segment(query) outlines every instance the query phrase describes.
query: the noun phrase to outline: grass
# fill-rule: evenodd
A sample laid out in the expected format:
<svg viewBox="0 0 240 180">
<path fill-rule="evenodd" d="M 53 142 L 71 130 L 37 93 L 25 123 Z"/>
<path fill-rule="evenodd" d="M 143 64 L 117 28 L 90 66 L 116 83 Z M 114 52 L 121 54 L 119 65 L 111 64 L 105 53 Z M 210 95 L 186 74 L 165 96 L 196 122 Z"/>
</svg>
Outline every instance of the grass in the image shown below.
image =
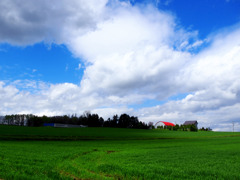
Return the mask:
<svg viewBox="0 0 240 180">
<path fill-rule="evenodd" d="M 118 129 L 110 128 L 86 128 L 60 129 L 42 127 L 38 128 L 7 126 L 0 126 L 0 179 L 105 179 L 240 179 L 239 169 L 240 165 L 240 133 L 204 132 L 180 132 L 149 130 Z M 60 141 L 62 137 L 66 141 Z"/>
<path fill-rule="evenodd" d="M 64 128 L 42 127 L 32 127 L 14 126 L 0 125 L 0 140 L 62 140 L 121 140 L 141 140 L 146 139 L 144 140 L 151 139 L 166 139 L 171 138 L 169 139 L 184 138 L 200 138 L 204 137 L 205 138 L 220 137 L 227 136 L 225 137 L 234 136 L 240 136 L 240 133 L 224 132 L 185 132 L 162 130 L 150 130 L 136 129 L 114 128 Z"/>
</svg>

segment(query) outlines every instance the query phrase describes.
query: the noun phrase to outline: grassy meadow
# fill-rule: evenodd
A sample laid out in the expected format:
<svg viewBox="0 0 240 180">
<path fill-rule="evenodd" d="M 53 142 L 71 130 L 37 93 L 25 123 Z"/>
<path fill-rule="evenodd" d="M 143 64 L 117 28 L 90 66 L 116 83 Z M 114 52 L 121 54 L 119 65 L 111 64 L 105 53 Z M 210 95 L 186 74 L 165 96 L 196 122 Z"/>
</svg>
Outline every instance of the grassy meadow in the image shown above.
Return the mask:
<svg viewBox="0 0 240 180">
<path fill-rule="evenodd" d="M 1 125 L 0 128 L 0 179 L 44 179 L 148 179 L 240 179 L 240 133 L 224 132 L 190 132 L 159 130 L 124 129 L 112 128 L 74 128 L 28 127 L 6 126 Z"/>
</svg>

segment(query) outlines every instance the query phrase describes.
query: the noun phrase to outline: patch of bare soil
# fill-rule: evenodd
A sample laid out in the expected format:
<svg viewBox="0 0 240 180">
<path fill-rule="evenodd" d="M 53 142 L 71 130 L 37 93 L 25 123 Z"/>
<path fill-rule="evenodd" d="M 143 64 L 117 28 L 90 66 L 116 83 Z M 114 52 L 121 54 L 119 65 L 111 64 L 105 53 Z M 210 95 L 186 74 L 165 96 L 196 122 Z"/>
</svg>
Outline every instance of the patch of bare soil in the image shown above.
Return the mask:
<svg viewBox="0 0 240 180">
<path fill-rule="evenodd" d="M 61 174 L 66 177 L 70 177 L 74 180 L 91 180 L 89 179 L 85 179 L 79 178 L 68 172 L 62 171 L 61 170 Z"/>
<path fill-rule="evenodd" d="M 107 151 L 107 154 L 113 153 L 117 151 Z"/>
</svg>

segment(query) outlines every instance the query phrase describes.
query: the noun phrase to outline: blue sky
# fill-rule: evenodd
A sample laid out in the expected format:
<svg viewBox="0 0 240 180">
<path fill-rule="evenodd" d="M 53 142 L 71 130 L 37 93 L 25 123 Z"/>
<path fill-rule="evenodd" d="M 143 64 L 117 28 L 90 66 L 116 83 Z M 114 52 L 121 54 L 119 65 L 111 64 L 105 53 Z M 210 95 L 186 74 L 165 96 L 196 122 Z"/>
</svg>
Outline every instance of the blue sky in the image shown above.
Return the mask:
<svg viewBox="0 0 240 180">
<path fill-rule="evenodd" d="M 29 0 L 25 0 L 25 4 L 15 0 L 10 1 L 4 0 L 0 2 L 0 22 L 1 26 L 0 33 L 0 114 L 30 113 L 41 115 L 55 115 L 76 113 L 80 114 L 87 110 L 97 113 L 106 118 L 115 114 L 126 113 L 138 116 L 140 120 L 147 122 L 151 121 L 156 122 L 160 120 L 182 123 L 186 120 L 197 119 L 202 126 L 211 126 L 216 130 L 230 131 L 232 121 L 236 122 L 236 129 L 240 130 L 240 118 L 238 114 L 240 87 L 239 89 L 240 64 L 239 59 L 240 1 L 236 0 L 204 0 L 200 1 L 184 0 L 171 0 L 109 1 L 105 0 L 97 1 L 89 1 L 65 0 L 45 2 L 39 0 L 34 3 Z M 225 113 L 231 111 L 231 115 Z"/>
<path fill-rule="evenodd" d="M 2 50 L 0 54 L 1 63 L 2 71 L 1 70 L 0 75 L 3 79 L 1 80 L 12 81 L 22 79 L 30 79 L 39 80 L 51 83 L 61 83 L 65 82 L 78 84 L 81 80 L 83 71 L 79 68 L 79 64 L 83 64 L 79 60 L 79 58 L 74 58 L 70 51 L 63 45 L 54 45 L 56 44 L 48 45 L 42 42 L 29 46 L 24 47 L 12 46 L 8 44 L 4 44 L 1 46 Z"/>
</svg>

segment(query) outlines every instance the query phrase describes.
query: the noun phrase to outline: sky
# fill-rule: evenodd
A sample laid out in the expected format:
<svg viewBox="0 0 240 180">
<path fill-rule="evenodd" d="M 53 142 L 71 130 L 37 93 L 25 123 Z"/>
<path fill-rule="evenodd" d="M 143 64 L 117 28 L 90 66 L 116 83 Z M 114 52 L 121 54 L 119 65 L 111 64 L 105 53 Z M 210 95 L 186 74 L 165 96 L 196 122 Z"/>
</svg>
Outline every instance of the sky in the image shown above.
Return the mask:
<svg viewBox="0 0 240 180">
<path fill-rule="evenodd" d="M 215 131 L 232 131 L 234 126 L 234 131 L 240 131 L 240 0 L 203 0 L 199 1 L 185 0 L 37 0 L 0 0 L 0 115 L 13 114 L 57 115 L 72 114 L 82 115 L 85 110 L 97 113 L 105 119 L 116 114 L 126 113 L 135 116 L 146 123 L 150 122 L 166 121 L 181 124 L 188 120 L 197 120 L 200 127 L 210 127 Z"/>
</svg>

